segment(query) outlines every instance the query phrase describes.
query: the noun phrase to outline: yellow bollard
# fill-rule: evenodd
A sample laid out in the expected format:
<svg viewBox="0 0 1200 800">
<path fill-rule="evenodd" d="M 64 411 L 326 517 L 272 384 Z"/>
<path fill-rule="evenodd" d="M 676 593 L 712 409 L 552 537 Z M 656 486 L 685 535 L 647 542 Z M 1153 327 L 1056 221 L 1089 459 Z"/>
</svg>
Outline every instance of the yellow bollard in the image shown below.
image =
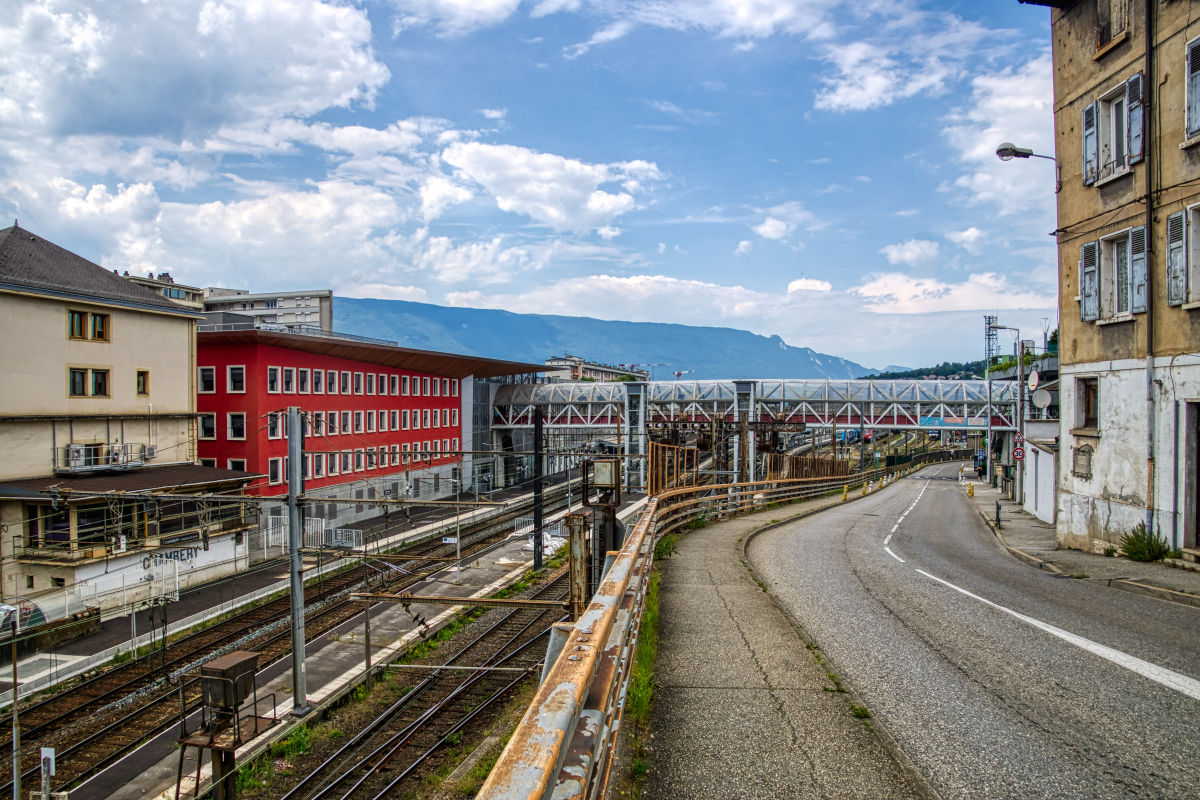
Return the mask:
<svg viewBox="0 0 1200 800">
<path fill-rule="evenodd" d="M 843 490 L 842 499 L 843 501 L 847 501 L 848 485 L 844 485 Z"/>
<path fill-rule="evenodd" d="M 972 483 L 968 483 L 968 496 L 970 497 L 974 497 L 974 484 Z"/>
<path fill-rule="evenodd" d="M 867 485 L 865 482 L 862 486 L 862 494 L 864 497 L 867 493 Z"/>
</svg>

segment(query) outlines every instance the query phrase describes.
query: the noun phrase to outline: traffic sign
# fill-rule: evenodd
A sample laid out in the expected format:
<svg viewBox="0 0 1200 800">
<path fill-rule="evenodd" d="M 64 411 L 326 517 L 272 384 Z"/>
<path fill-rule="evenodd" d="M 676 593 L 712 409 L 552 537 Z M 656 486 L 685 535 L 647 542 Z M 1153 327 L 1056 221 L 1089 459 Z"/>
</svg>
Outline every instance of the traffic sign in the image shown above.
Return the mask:
<svg viewBox="0 0 1200 800">
<path fill-rule="evenodd" d="M 449 536 L 441 538 L 444 544 L 454 544 L 458 543 L 458 537 L 454 536 Z"/>
<path fill-rule="evenodd" d="M 1025 452 L 1024 448 L 1018 447 L 1012 451 L 1012 456 L 1014 460 L 1019 461 L 1023 460 L 1025 457 Z"/>
<path fill-rule="evenodd" d="M 1023 443 L 1025 440 L 1022 434 L 1016 433 L 1014 436 L 1014 443 Z"/>
</svg>

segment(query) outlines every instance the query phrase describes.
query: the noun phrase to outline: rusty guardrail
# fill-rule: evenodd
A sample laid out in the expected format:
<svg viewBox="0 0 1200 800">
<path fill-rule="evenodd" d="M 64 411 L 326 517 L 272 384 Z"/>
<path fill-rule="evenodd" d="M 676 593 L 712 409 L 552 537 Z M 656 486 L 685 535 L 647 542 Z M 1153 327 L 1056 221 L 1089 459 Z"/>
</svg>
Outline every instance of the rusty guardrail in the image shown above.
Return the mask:
<svg viewBox="0 0 1200 800">
<path fill-rule="evenodd" d="M 583 615 L 572 627 L 561 652 L 545 676 L 537 694 L 476 798 L 493 800 L 597 800 L 605 795 L 612 763 L 613 746 L 618 734 L 657 537 L 685 527 L 696 518 L 716 521 L 766 506 L 834 493 L 897 477 L 932 461 L 949 460 L 957 453 L 931 453 L 920 461 L 886 470 L 845 476 L 686 487 L 665 491 L 650 499 Z"/>
</svg>

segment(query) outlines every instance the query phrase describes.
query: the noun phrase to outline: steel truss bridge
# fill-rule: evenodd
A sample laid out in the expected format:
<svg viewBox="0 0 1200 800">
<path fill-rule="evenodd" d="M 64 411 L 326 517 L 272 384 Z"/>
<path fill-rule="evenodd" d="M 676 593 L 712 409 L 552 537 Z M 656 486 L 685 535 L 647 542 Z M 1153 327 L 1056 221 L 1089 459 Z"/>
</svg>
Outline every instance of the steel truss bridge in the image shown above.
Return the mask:
<svg viewBox="0 0 1200 800">
<path fill-rule="evenodd" d="M 664 423 L 739 422 L 743 411 L 748 421 L 793 426 L 901 429 L 1017 430 L 1017 389 L 1013 381 L 949 380 L 734 380 L 726 381 L 672 381 L 668 382 L 515 384 L 498 386 L 493 403 L 493 429 L 522 429 L 532 427 L 535 409 L 540 409 L 547 428 L 574 429 L 620 429 L 635 436 Z"/>
</svg>

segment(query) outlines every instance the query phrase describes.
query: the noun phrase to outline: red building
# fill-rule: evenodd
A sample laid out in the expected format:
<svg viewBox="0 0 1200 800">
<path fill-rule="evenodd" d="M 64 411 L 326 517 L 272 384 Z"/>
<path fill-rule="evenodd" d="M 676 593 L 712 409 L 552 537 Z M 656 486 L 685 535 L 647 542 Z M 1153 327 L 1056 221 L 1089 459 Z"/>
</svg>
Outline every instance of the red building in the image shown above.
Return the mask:
<svg viewBox="0 0 1200 800">
<path fill-rule="evenodd" d="M 304 335 L 268 330 L 245 324 L 200 326 L 197 335 L 199 455 L 202 464 L 256 472 L 268 476 L 247 488 L 247 493 L 271 496 L 286 495 L 286 408 L 297 405 L 306 417 L 306 493 L 375 498 L 383 486 L 414 498 L 452 494 L 462 458 L 464 420 L 471 420 L 471 393 L 463 390 L 465 379 L 533 372 L 537 366 L 403 348 L 387 343 L 331 335 Z M 350 506 L 327 515 L 343 522 L 378 512 L 370 508 Z M 336 485 L 337 492 L 320 492 Z M 413 456 L 415 450 L 429 455 Z"/>
</svg>

